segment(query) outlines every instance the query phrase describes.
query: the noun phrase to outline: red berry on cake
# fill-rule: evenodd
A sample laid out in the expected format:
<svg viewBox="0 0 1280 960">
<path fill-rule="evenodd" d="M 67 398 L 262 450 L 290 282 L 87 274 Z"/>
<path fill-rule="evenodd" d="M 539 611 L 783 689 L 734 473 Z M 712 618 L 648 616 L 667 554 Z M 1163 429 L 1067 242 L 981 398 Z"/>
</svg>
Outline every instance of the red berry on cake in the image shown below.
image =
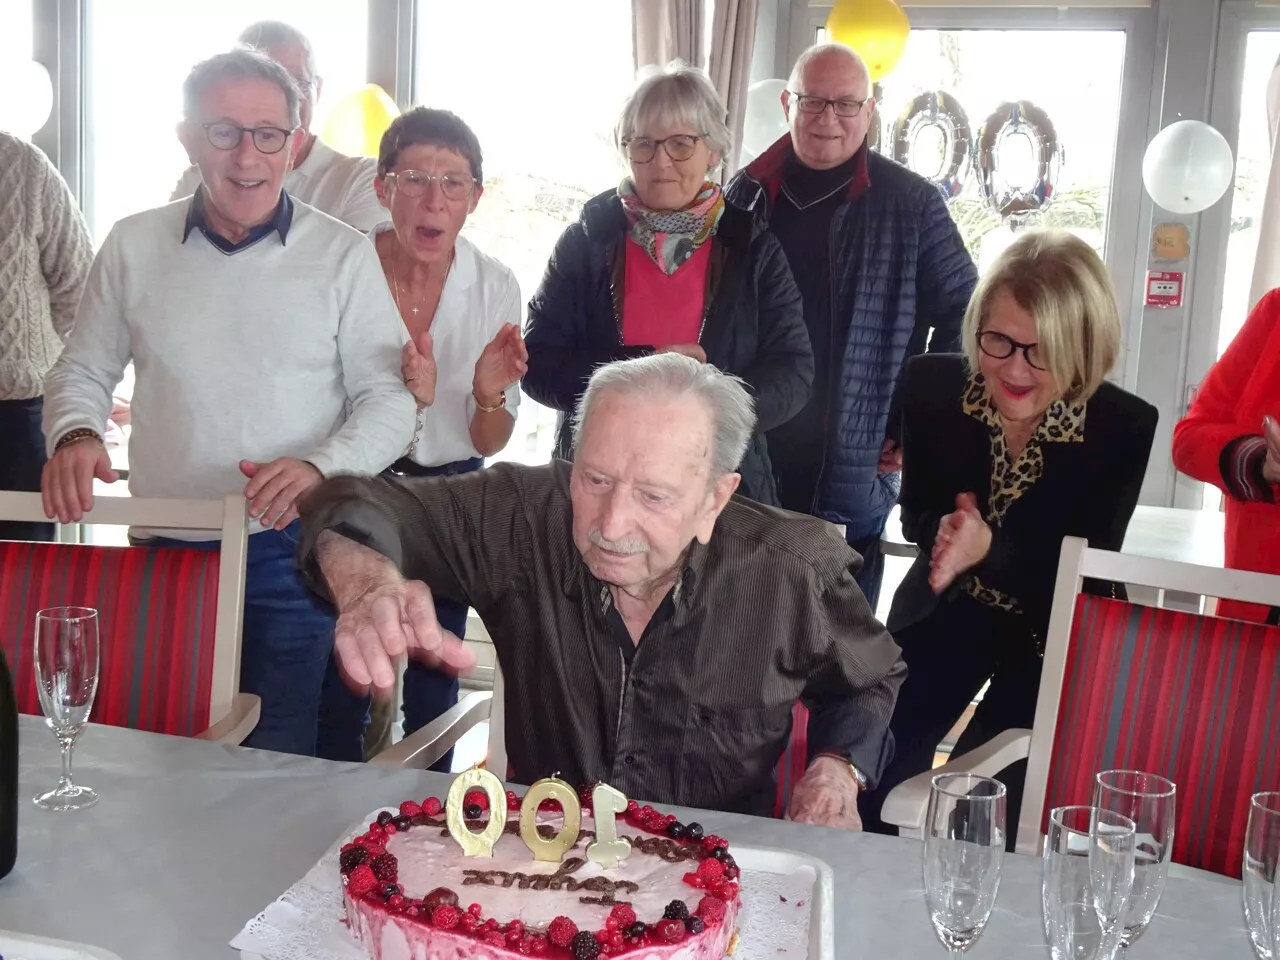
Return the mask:
<svg viewBox="0 0 1280 960">
<path fill-rule="evenodd" d="M 429 816 L 435 817 L 441 813 L 443 808 L 441 801 L 435 797 L 430 797 L 425 799 L 422 805 L 422 812 Z"/>
<path fill-rule="evenodd" d="M 707 924 L 715 924 L 723 919 L 727 910 L 727 902 L 713 895 L 707 895 L 702 898 L 696 912 Z"/>
<path fill-rule="evenodd" d="M 473 805 L 479 806 L 482 811 L 488 810 L 490 805 L 487 792 L 479 790 L 471 790 L 466 793 L 463 804 L 468 806 Z"/>
<path fill-rule="evenodd" d="M 375 877 L 385 882 L 396 882 L 398 878 L 398 864 L 394 855 L 387 853 L 383 853 L 369 860 L 369 865 Z"/>
<path fill-rule="evenodd" d="M 610 919 L 616 921 L 619 928 L 625 929 L 635 923 L 637 919 L 636 911 L 630 906 L 625 904 L 618 904 L 613 907 L 610 914 Z"/>
<path fill-rule="evenodd" d="M 387 903 L 388 907 L 393 910 L 399 910 L 405 906 L 406 900 L 402 894 L 397 893 L 388 898 Z"/>
<path fill-rule="evenodd" d="M 665 919 L 660 921 L 655 925 L 656 933 L 661 940 L 673 943 L 678 942 L 684 938 L 687 932 L 683 921 L 670 919 Z"/>
<path fill-rule="evenodd" d="M 709 857 L 704 859 L 700 862 L 696 873 L 709 885 L 715 881 L 723 880 L 725 873 L 725 868 L 722 862 Z"/>
<path fill-rule="evenodd" d="M 508 790 L 506 795 L 507 801 L 507 807 L 509 811 L 519 810 L 521 808 L 522 802 L 521 798 L 513 791 Z"/>
<path fill-rule="evenodd" d="M 416 816 L 422 813 L 422 807 L 418 804 L 412 801 L 405 801 L 400 804 L 399 811 L 402 816 L 411 817 Z"/>
<path fill-rule="evenodd" d="M 683 875 L 683 882 L 692 887 L 699 889 L 705 888 L 706 882 L 700 875 L 694 872 L 690 872 Z"/>
<path fill-rule="evenodd" d="M 457 926 L 461 915 L 455 906 L 443 904 L 434 909 L 431 915 L 431 921 L 433 925 L 442 929 L 451 929 Z"/>
<path fill-rule="evenodd" d="M 463 931 L 469 934 L 473 933 L 482 926 L 481 921 L 475 916 L 469 913 L 465 913 L 461 915 L 459 923 Z"/>
<path fill-rule="evenodd" d="M 482 917 L 482 906 L 478 903 L 471 903 L 467 909 L 469 914 L 477 918 Z"/>
<path fill-rule="evenodd" d="M 424 909 L 431 915 L 440 906 L 458 907 L 459 901 L 456 893 L 448 888 L 440 887 L 432 890 L 423 898 Z"/>
<path fill-rule="evenodd" d="M 377 888 L 381 885 L 368 865 L 358 865 L 347 877 L 347 892 L 353 897 L 358 898 Z"/>
<path fill-rule="evenodd" d="M 567 948 L 578 932 L 577 926 L 569 917 L 559 916 L 553 920 L 548 929 L 548 939 L 553 945 L 563 948 Z"/>
</svg>

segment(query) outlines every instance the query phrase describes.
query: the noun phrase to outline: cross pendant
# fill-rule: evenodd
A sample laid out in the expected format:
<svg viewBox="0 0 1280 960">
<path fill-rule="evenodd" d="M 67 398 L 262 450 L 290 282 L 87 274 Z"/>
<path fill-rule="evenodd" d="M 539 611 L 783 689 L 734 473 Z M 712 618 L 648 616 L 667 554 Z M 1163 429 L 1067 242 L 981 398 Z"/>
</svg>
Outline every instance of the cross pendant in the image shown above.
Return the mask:
<svg viewBox="0 0 1280 960">
<path fill-rule="evenodd" d="M 411 308 L 411 312 L 416 316 L 419 314 L 420 310 L 416 305 Z"/>
</svg>

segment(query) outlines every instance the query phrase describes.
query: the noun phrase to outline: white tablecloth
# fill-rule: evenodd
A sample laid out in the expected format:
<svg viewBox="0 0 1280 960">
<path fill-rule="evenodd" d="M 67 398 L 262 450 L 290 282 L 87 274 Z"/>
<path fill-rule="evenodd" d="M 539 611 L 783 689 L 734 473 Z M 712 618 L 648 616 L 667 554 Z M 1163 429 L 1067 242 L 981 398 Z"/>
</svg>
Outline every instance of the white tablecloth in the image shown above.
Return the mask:
<svg viewBox="0 0 1280 960">
<path fill-rule="evenodd" d="M 127 960 L 227 960 L 237 955 L 226 944 L 251 917 L 300 877 L 354 818 L 377 806 L 446 791 L 449 779 L 442 775 L 339 764 L 103 727 L 90 727 L 76 751 L 77 778 L 100 791 L 102 802 L 87 811 L 57 815 L 38 810 L 28 799 L 57 780 L 58 756 L 53 736 L 38 719 L 22 718 L 20 837 L 17 869 L 0 884 L 0 927 L 106 947 Z M 695 816 L 711 830 L 742 842 L 801 851 L 825 860 L 835 869 L 836 957 L 941 960 L 946 956 L 930 927 L 923 904 L 919 843 L 893 838 L 842 833 L 781 822 L 705 812 Z M 1127 960 L 1174 960 L 1250 956 L 1237 885 L 1172 878 L 1153 926 L 1130 952 Z M 1041 927 L 1040 862 L 1032 857 L 1007 857 L 997 909 L 982 940 L 965 956 L 976 958 L 1048 958 Z"/>
</svg>

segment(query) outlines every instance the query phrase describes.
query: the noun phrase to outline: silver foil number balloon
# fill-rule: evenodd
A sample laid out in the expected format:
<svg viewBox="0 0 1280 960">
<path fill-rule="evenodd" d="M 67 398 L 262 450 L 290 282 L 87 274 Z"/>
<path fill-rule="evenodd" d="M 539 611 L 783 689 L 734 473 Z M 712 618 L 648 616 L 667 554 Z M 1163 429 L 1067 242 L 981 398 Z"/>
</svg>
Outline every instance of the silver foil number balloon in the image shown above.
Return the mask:
<svg viewBox="0 0 1280 960">
<path fill-rule="evenodd" d="M 977 134 L 975 147 L 979 191 L 992 209 L 1004 219 L 1019 223 L 1047 207 L 1054 198 L 1063 152 L 1053 124 L 1046 112 L 1029 101 L 1004 102 L 984 120 Z M 1011 179 L 1007 154 L 1011 137 L 1023 137 L 1029 142 L 1032 162 L 1028 176 L 1020 183 Z"/>
<path fill-rule="evenodd" d="M 892 158 L 926 179 L 935 186 L 947 201 L 955 197 L 962 191 L 971 156 L 971 130 L 967 115 L 957 99 L 946 91 L 932 91 L 919 94 L 908 103 L 893 125 L 891 139 Z M 941 135 L 941 157 L 931 165 L 918 159 L 920 134 L 929 129 L 936 129 Z"/>
</svg>

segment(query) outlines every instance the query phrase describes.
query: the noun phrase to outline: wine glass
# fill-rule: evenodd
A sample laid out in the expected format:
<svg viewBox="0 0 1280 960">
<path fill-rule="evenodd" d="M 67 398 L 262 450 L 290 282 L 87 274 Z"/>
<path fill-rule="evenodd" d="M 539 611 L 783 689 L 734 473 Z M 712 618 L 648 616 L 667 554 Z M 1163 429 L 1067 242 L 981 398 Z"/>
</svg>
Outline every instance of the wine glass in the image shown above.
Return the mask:
<svg viewBox="0 0 1280 960">
<path fill-rule="evenodd" d="M 61 751 L 62 771 L 56 788 L 33 799 L 35 803 L 46 810 L 66 811 L 84 808 L 96 803 L 99 797 L 93 789 L 73 783 L 71 767 L 72 750 L 76 739 L 89 717 L 97 691 L 99 668 L 99 631 L 98 612 L 90 607 L 59 607 L 39 611 L 36 615 L 35 651 L 38 695 L 48 725 L 58 740 Z"/>
<path fill-rule="evenodd" d="M 1246 923 L 1255 955 L 1262 960 L 1271 960 L 1275 955 L 1272 944 L 1273 932 L 1270 915 L 1273 886 L 1276 874 L 1277 861 L 1280 857 L 1280 792 L 1262 792 L 1253 795 L 1247 824 L 1242 869 L 1242 893 Z"/>
<path fill-rule="evenodd" d="M 1121 919 L 1131 892 L 1134 878 L 1135 826 L 1130 819 L 1111 812 L 1085 806 L 1067 806 L 1051 810 L 1043 858 L 1042 905 L 1045 929 L 1053 960 L 1098 960 L 1114 949 Z"/>
<path fill-rule="evenodd" d="M 925 828 L 923 865 L 926 899 L 929 913 L 939 939 L 951 954 L 957 955 L 976 942 L 986 924 L 996 899 L 1005 845 L 1006 787 L 997 780 L 968 774 L 939 774 L 932 778 Z"/>
<path fill-rule="evenodd" d="M 1165 777 L 1139 771 L 1111 770 L 1096 774 L 1093 806 L 1117 813 L 1134 821 L 1137 829 L 1137 839 L 1133 888 L 1123 925 L 1119 949 L 1122 954 L 1143 932 L 1155 913 L 1165 885 L 1173 846 L 1176 811 L 1176 785 Z"/>
</svg>

